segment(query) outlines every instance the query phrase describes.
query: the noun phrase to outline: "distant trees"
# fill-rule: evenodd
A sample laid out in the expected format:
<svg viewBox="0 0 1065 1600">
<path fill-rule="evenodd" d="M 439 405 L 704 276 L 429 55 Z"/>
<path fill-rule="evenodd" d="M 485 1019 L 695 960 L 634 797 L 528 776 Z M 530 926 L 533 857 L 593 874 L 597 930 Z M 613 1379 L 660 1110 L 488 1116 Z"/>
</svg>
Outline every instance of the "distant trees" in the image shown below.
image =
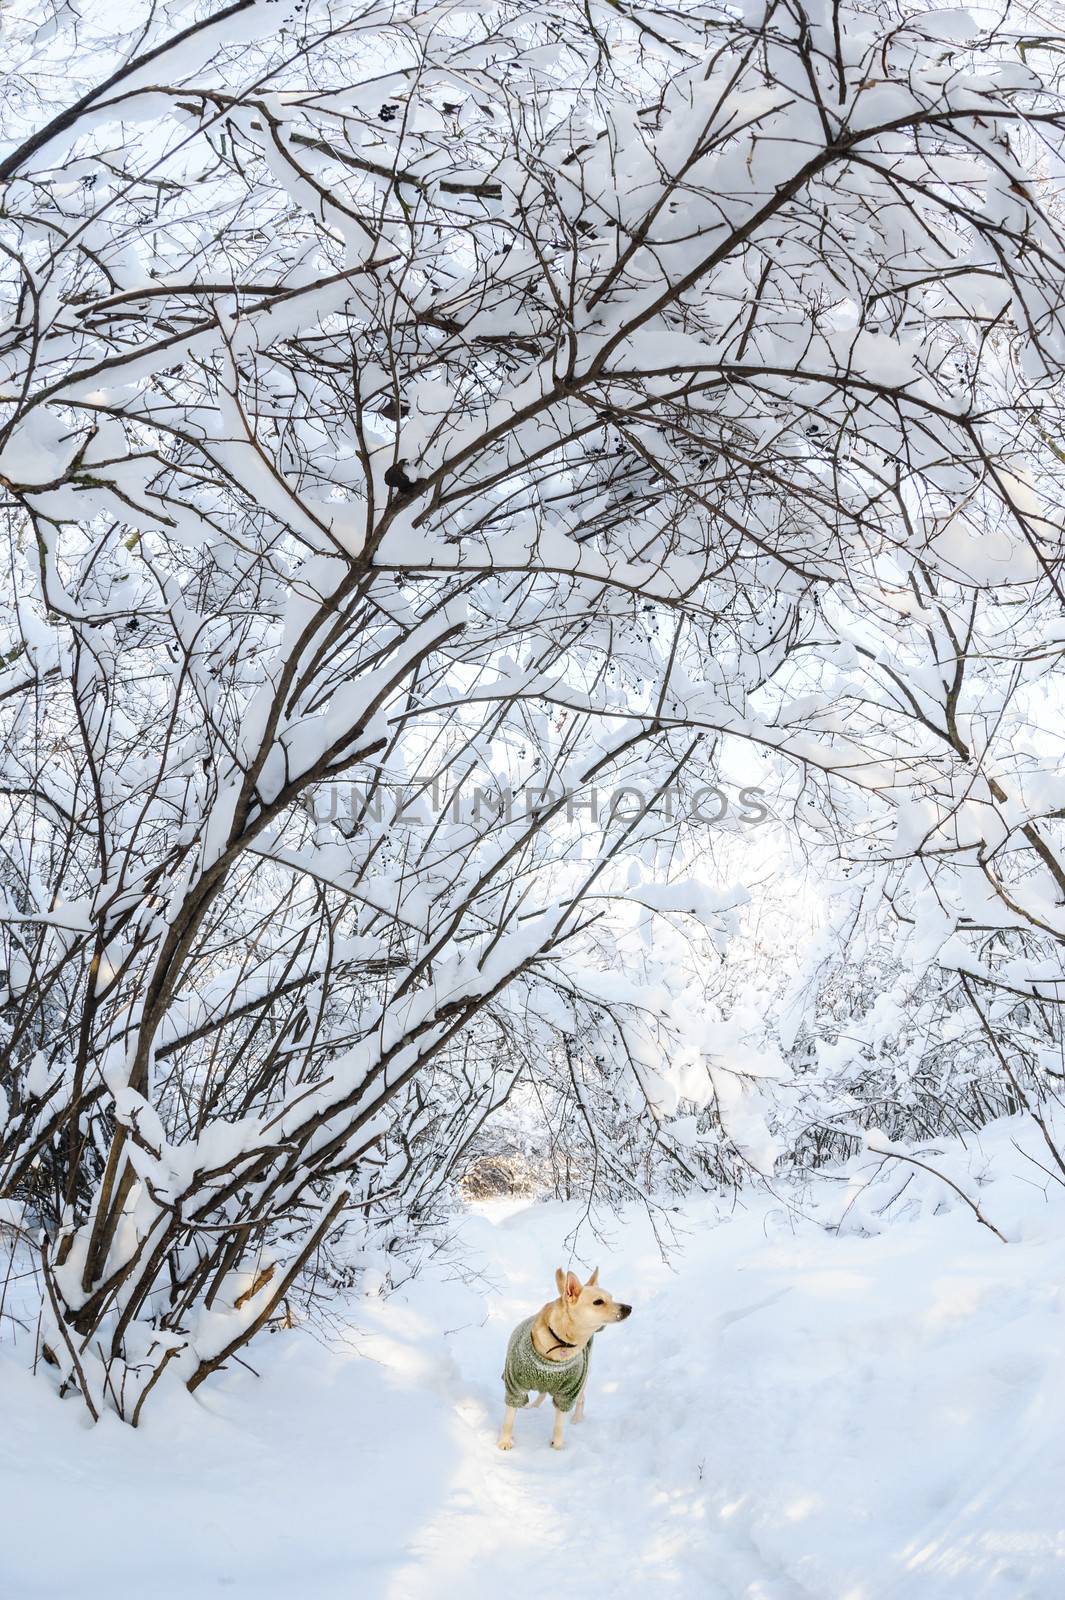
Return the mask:
<svg viewBox="0 0 1065 1600">
<path fill-rule="evenodd" d="M 9 56 L 0 222 L 0 486 L 8 534 L 0 686 L 0 883 L 5 893 L 1 1189 L 42 1226 L 44 1344 L 95 1414 L 108 1405 L 133 1421 L 166 1366 L 195 1389 L 276 1314 L 302 1270 L 344 1225 L 399 1239 L 519 1081 L 567 1108 L 601 1183 L 643 1190 L 652 1148 L 681 1181 L 720 1181 L 773 1157 L 745 1080 L 750 1038 L 704 1003 L 702 968 L 619 945 L 619 914 L 693 927 L 697 951 L 724 948 L 745 891 L 699 880 L 708 834 L 690 803 L 740 744 L 762 751 L 805 837 L 892 898 L 914 958 L 949 966 L 983 1007 L 998 1050 L 1000 993 L 1057 1013 L 1063 916 L 1056 707 L 1060 666 L 1062 245 L 1054 188 L 1062 124 L 1053 49 L 948 13 L 910 16 L 885 0 L 811 8 L 573 6 L 275 5 L 247 0 L 220 10 L 172 3 L 112 36 L 107 16 L 4 21 Z M 720 1137 L 703 1166 L 670 1121 L 709 1105 Z"/>
</svg>

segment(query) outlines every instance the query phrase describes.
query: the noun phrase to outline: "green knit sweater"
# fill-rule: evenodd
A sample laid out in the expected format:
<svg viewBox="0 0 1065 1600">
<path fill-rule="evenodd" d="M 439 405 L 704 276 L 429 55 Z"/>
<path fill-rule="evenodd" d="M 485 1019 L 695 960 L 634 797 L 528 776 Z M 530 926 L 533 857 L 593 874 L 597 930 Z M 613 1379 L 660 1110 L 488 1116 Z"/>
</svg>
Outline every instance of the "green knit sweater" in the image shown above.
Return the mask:
<svg viewBox="0 0 1065 1600">
<path fill-rule="evenodd" d="M 507 1406 L 522 1408 L 528 1403 L 530 1391 L 550 1394 L 557 1409 L 565 1413 L 572 1409 L 584 1386 L 587 1376 L 592 1340 L 567 1361 L 546 1360 L 538 1354 L 532 1342 L 531 1332 L 537 1318 L 533 1316 L 520 1323 L 510 1337 L 503 1374 Z"/>
</svg>

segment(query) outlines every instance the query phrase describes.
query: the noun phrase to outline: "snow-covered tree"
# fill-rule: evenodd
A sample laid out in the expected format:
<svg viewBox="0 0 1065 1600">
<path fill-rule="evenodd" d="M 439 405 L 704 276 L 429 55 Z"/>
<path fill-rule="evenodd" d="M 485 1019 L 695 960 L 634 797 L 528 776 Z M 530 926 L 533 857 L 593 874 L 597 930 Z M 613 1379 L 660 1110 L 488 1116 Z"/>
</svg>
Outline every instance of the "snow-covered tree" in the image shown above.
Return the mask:
<svg viewBox="0 0 1065 1600">
<path fill-rule="evenodd" d="M 791 795 L 802 827 L 890 887 L 928 955 L 987 981 L 974 946 L 992 924 L 1008 961 L 1029 962 L 1032 932 L 1059 948 L 1061 883 L 1044 749 L 1021 747 L 1012 732 L 1057 670 L 1064 260 L 1055 204 L 1062 120 L 1054 50 L 999 23 L 875 0 L 804 5 L 452 4 L 169 0 L 125 15 L 28 4 L 9 20 L 0 224 L 0 483 L 7 526 L 0 881 L 6 893 L 2 1193 L 24 1200 L 43 1225 L 45 1344 L 88 1402 L 134 1419 L 164 1367 L 195 1388 L 273 1317 L 299 1274 L 341 1226 L 391 1229 L 425 1203 L 520 1078 L 568 1095 L 602 1175 L 641 1184 L 640 1118 L 693 1178 L 773 1160 L 743 1081 L 753 1067 L 749 1031 L 705 1002 L 706 981 L 650 948 L 636 974 L 618 931 L 645 917 L 726 941 L 746 890 L 713 873 L 706 796 L 737 749 L 751 749 Z M 692 1115 L 709 1105 L 721 1137 L 705 1168 L 686 1160 Z"/>
</svg>

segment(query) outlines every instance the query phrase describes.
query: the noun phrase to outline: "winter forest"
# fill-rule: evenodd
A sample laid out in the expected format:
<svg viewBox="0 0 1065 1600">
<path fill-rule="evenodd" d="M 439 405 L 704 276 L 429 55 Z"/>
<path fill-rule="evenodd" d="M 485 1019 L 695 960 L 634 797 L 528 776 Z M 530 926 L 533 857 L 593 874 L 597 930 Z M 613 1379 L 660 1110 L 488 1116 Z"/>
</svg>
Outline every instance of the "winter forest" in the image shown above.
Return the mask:
<svg viewBox="0 0 1065 1600">
<path fill-rule="evenodd" d="M 1065 1589 L 1065 1377 L 1065 262 L 1065 12 L 1052 0 L 993 0 L 967 10 L 908 0 L 12 0 L 0 10 L 0 1585 L 4 1600 L 203 1600 L 480 1600 L 608 1591 L 619 1600 L 1059 1600 Z M 513 1454 L 497 1452 L 507 1337 L 558 1292 L 553 1329 L 595 1269 L 633 1320 L 595 1333 L 587 1418 L 550 1452 L 551 1409 L 518 1414 Z"/>
</svg>

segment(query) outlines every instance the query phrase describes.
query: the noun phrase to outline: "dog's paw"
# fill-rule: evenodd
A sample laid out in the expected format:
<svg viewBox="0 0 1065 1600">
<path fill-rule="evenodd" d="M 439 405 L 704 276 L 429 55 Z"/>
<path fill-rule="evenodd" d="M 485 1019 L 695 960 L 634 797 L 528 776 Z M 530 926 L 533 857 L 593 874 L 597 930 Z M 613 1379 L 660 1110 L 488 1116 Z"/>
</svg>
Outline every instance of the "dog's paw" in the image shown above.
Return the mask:
<svg viewBox="0 0 1065 1600">
<path fill-rule="evenodd" d="M 564 1441 L 552 1439 L 551 1442 L 551 1448 L 557 1450 L 562 1450 L 564 1447 Z"/>
<path fill-rule="evenodd" d="M 497 1446 L 500 1450 L 507 1451 L 511 1450 L 513 1445 L 512 1439 L 506 1438 L 500 1438 L 497 1442 Z"/>
</svg>

